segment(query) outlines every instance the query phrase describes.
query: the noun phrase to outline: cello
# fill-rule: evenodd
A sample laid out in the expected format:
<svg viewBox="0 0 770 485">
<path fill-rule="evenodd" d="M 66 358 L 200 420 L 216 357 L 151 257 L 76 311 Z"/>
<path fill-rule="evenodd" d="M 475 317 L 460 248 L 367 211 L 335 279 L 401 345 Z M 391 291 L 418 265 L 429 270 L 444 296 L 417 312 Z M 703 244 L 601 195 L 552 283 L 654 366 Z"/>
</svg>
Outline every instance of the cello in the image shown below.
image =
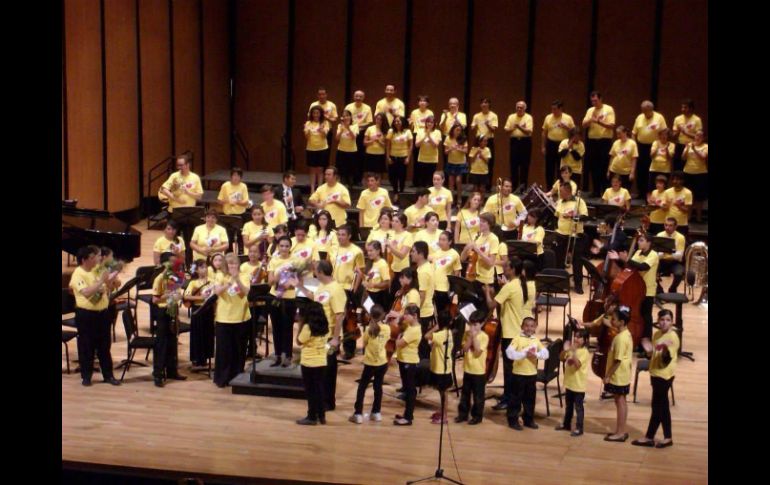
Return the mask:
<svg viewBox="0 0 770 485">
<path fill-rule="evenodd" d="M 499 356 L 502 337 L 502 325 L 499 318 L 493 316 L 494 311 L 488 311 L 487 317 L 482 327 L 482 331 L 489 337 L 488 341 L 485 371 L 485 382 L 491 384 L 494 380 L 496 376 L 499 364 L 500 356 Z M 485 285 L 484 289 L 487 294 L 487 300 L 491 299 L 490 293 L 491 293 L 490 287 Z"/>
<path fill-rule="evenodd" d="M 399 335 L 404 329 L 402 326 L 402 322 L 400 318 L 389 318 L 385 320 L 389 326 L 391 331 L 389 340 L 386 342 L 385 346 L 388 364 L 390 363 L 392 356 L 396 350 L 396 342 Z M 391 307 L 391 311 L 395 311 L 401 313 L 403 309 L 402 298 L 405 295 L 409 288 L 401 288 L 396 292 L 393 303 Z"/>
</svg>

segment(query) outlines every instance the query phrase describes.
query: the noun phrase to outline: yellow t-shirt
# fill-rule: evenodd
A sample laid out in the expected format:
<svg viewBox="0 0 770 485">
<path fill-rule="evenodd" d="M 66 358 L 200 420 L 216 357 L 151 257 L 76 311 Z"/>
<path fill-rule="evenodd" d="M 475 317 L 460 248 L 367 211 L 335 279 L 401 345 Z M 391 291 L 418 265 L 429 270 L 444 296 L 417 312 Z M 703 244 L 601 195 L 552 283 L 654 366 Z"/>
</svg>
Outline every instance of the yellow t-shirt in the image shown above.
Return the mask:
<svg viewBox="0 0 770 485">
<path fill-rule="evenodd" d="M 708 144 L 703 143 L 699 146 L 695 146 L 690 143 L 683 171 L 689 174 L 701 174 L 708 173 L 708 166 L 707 162 L 708 158 Z M 695 152 L 696 151 L 706 158 L 706 160 L 701 160 Z"/>
<path fill-rule="evenodd" d="M 686 240 L 685 236 L 677 231 L 670 235 L 664 230 L 658 233 L 655 237 L 660 237 L 673 238 L 675 241 L 675 252 L 684 253 L 686 246 Z M 674 255 L 664 253 L 659 255 L 660 260 L 672 260 Z"/>
<path fill-rule="evenodd" d="M 476 156 L 480 149 L 479 147 L 473 147 L 470 151 L 469 156 L 469 160 L 471 160 L 471 168 L 470 173 L 475 174 L 485 175 L 489 174 L 489 162 L 492 156 L 489 148 L 485 147 L 481 152 L 482 156 L 486 159 L 486 161 L 479 156 Z"/>
<path fill-rule="evenodd" d="M 441 231 L 437 229 L 432 233 L 434 234 L 429 233 L 427 229 L 422 229 L 414 234 L 414 242 L 423 241 L 427 243 L 429 251 L 429 258 L 432 258 L 436 251 L 440 249 L 439 243 L 439 239 Z"/>
<path fill-rule="evenodd" d="M 257 239 L 264 231 L 267 235 L 270 238 L 274 237 L 273 229 L 265 225 L 258 225 L 252 221 L 250 221 L 243 225 L 242 231 L 242 235 L 244 239 L 244 242 L 250 242 Z"/>
<path fill-rule="evenodd" d="M 387 190 L 380 187 L 374 192 L 367 188 L 361 192 L 358 202 L 356 207 L 363 211 L 363 227 L 371 228 L 377 226 L 382 208 L 392 208 L 392 204 Z"/>
<path fill-rule="evenodd" d="M 153 247 L 153 251 L 162 254 L 166 252 L 180 252 L 186 249 L 184 241 L 182 237 L 178 237 L 178 242 L 171 241 L 167 239 L 165 235 L 159 237 L 155 242 Z"/>
<path fill-rule="evenodd" d="M 452 333 L 447 329 L 436 331 L 432 334 L 432 340 L 433 344 L 431 349 L 430 360 L 430 369 L 433 374 L 450 374 L 452 370 L 452 366 L 451 351 L 453 347 L 453 340 Z M 448 338 L 448 347 L 451 354 L 447 357 L 445 350 L 445 343 Z"/>
<path fill-rule="evenodd" d="M 480 212 L 478 211 L 473 212 L 469 209 L 465 208 L 460 210 L 457 217 L 457 223 L 459 226 L 459 236 L 456 242 L 459 244 L 466 244 L 475 239 L 479 232 L 480 224 Z"/>
<path fill-rule="evenodd" d="M 221 244 L 223 242 L 229 244 L 229 239 L 226 230 L 221 226 L 215 225 L 213 229 L 209 230 L 205 223 L 196 227 L 190 241 L 199 245 L 211 247 Z M 194 251 L 193 254 L 193 260 L 198 259 L 207 259 L 204 255 Z"/>
<path fill-rule="evenodd" d="M 350 132 L 344 129 L 344 125 L 340 124 L 337 127 L 337 133 L 340 137 L 337 149 L 338 151 L 347 152 L 357 152 L 356 138 L 359 133 L 359 126 L 356 124 L 350 124 Z"/>
<path fill-rule="evenodd" d="M 394 232 L 392 229 L 388 230 L 383 230 L 378 226 L 371 230 L 367 238 L 366 243 L 374 241 L 378 241 L 381 245 L 384 253 L 386 249 L 385 243 L 390 240 L 393 236 Z"/>
<path fill-rule="evenodd" d="M 558 178 L 554 183 L 551 190 L 551 194 L 555 194 L 558 196 L 560 189 L 562 180 Z M 573 194 L 577 194 L 577 184 L 572 180 L 570 180 L 570 185 L 572 188 L 572 192 Z"/>
<path fill-rule="evenodd" d="M 180 202 L 169 200 L 168 212 L 172 212 L 175 207 L 192 207 L 196 206 L 196 200 L 191 196 L 183 192 L 182 188 L 185 187 L 191 193 L 202 195 L 203 191 L 199 176 L 193 172 L 189 172 L 187 176 L 184 176 L 178 171 L 171 174 L 171 176 L 163 183 L 162 187 L 168 189 L 176 197 L 181 199 Z M 166 197 L 159 192 L 158 195 L 161 201 L 166 201 Z"/>
<path fill-rule="evenodd" d="M 309 263 L 313 257 L 314 251 L 314 241 L 306 237 L 302 243 L 297 242 L 297 237 L 291 237 L 291 245 L 290 256 L 298 263 L 302 262 Z"/>
<path fill-rule="evenodd" d="M 412 133 L 408 128 L 404 128 L 400 133 L 396 134 L 392 128 L 388 131 L 386 139 L 391 141 L 390 155 L 393 157 L 405 157 L 409 155 L 409 141 L 413 139 Z"/>
<path fill-rule="evenodd" d="M 346 310 L 347 299 L 347 295 L 341 285 L 337 281 L 333 281 L 327 284 L 320 283 L 314 294 L 314 300 L 322 305 L 329 327 L 326 338 L 330 338 L 333 332 L 336 320 L 335 316 L 340 313 L 344 314 Z"/>
<path fill-rule="evenodd" d="M 527 285 L 527 298 L 524 302 L 523 307 L 523 318 L 530 317 L 534 318 L 534 314 L 533 310 L 536 302 L 536 282 L 532 280 L 528 280 Z"/>
<path fill-rule="evenodd" d="M 495 270 L 498 275 L 502 275 L 504 273 L 503 264 L 507 260 L 508 252 L 508 247 L 507 242 L 503 241 L 498 244 L 498 254 L 496 258 Z"/>
<path fill-rule="evenodd" d="M 300 359 L 300 365 L 307 367 L 322 367 L 327 365 L 327 355 L 326 346 L 327 338 L 324 336 L 312 336 L 309 325 L 303 325 L 298 337 L 298 341 L 302 344 Z"/>
<path fill-rule="evenodd" d="M 333 275 L 336 281 L 346 290 L 351 290 L 355 274 L 355 269 L 364 270 L 365 264 L 363 251 L 357 246 L 351 243 L 346 247 L 338 246 L 334 252 L 330 256 L 330 260 L 334 268 Z"/>
<path fill-rule="evenodd" d="M 306 121 L 304 127 L 304 132 L 310 134 L 309 138 L 307 138 L 306 147 L 306 151 L 319 151 L 329 149 L 327 138 L 327 134 L 330 129 L 330 124 L 328 121 L 324 120 L 323 124 L 313 121 Z"/>
<path fill-rule="evenodd" d="M 82 309 L 94 311 L 99 311 L 104 310 L 108 307 L 109 301 L 109 296 L 104 285 L 95 293 L 89 298 L 85 297 L 80 291 L 92 285 L 98 280 L 98 274 L 94 271 L 87 271 L 79 266 L 73 271 L 69 285 L 75 297 L 76 307 Z"/>
<path fill-rule="evenodd" d="M 413 204 L 403 211 L 407 218 L 407 226 L 415 226 L 419 222 L 420 226 L 424 228 L 425 223 L 424 218 L 427 213 L 432 211 L 432 208 L 427 204 L 421 208 L 418 208 L 416 204 Z M 418 231 L 421 228 L 415 227 L 409 230 L 414 233 Z"/>
<path fill-rule="evenodd" d="M 662 378 L 668 380 L 674 376 L 678 358 L 678 350 L 680 347 L 680 340 L 676 330 L 672 327 L 668 332 L 664 333 L 660 330 L 656 330 L 652 338 L 653 352 L 649 366 L 650 376 Z M 670 341 L 672 345 L 668 347 L 669 352 L 671 356 L 671 360 L 667 366 L 663 364 L 663 350 L 655 350 L 655 347 L 665 341 Z"/>
<path fill-rule="evenodd" d="M 325 120 L 332 118 L 336 119 L 339 117 L 336 104 L 328 100 L 323 104 L 318 101 L 314 101 L 310 106 L 308 110 L 308 115 L 311 109 L 315 106 L 320 107 L 323 111 Z"/>
<path fill-rule="evenodd" d="M 646 288 L 646 296 L 653 297 L 656 295 L 656 289 L 657 285 L 656 280 L 657 270 L 659 262 L 659 258 L 657 252 L 652 250 L 645 256 L 642 254 L 641 250 L 637 250 L 635 254 L 633 255 L 632 260 L 640 263 L 647 263 L 651 268 L 647 271 L 641 271 L 639 272 L 645 282 Z"/>
<path fill-rule="evenodd" d="M 381 258 L 377 261 L 372 263 L 371 269 L 365 274 L 365 278 L 371 283 L 377 284 L 390 281 L 390 271 L 387 262 L 384 258 Z M 381 289 L 372 289 L 374 288 L 368 290 L 369 293 L 378 293 L 382 291 L 388 291 Z"/>
<path fill-rule="evenodd" d="M 272 205 L 268 206 L 263 202 L 260 204 L 263 210 L 265 215 L 264 219 L 270 229 L 274 228 L 280 224 L 284 224 L 288 222 L 288 217 L 286 209 L 282 202 L 274 200 Z"/>
<path fill-rule="evenodd" d="M 251 315 L 248 303 L 248 293 L 241 293 L 240 289 L 237 284 L 230 275 L 219 273 L 216 278 L 215 284 L 220 285 L 228 285 L 228 288 L 218 296 L 215 315 L 215 321 L 221 323 L 241 323 L 250 319 Z M 250 285 L 250 275 L 240 273 L 238 277 L 242 284 L 248 288 Z"/>
<path fill-rule="evenodd" d="M 498 238 L 495 234 L 490 232 L 487 236 L 482 236 L 475 242 L 480 252 L 495 259 L 497 259 L 499 242 Z M 489 284 L 493 284 L 494 282 L 495 265 L 488 266 L 480 256 L 476 265 L 477 275 L 477 280 L 482 283 Z"/>
<path fill-rule="evenodd" d="M 528 337 L 522 334 L 516 335 L 518 336 L 513 337 L 510 345 L 517 351 L 526 351 L 529 349 L 534 347 L 538 352 L 544 347 L 539 339 L 535 336 Z M 532 376 L 537 374 L 537 357 L 528 357 L 513 362 L 513 374 L 523 376 Z"/>
<path fill-rule="evenodd" d="M 497 225 L 506 226 L 506 230 L 513 230 L 517 225 L 515 222 L 516 218 L 526 209 L 519 197 L 510 193 L 507 197 L 501 199 L 499 194 L 494 194 L 488 198 L 483 208 L 482 213 L 489 213 L 495 215 Z M 500 219 L 500 209 L 502 209 L 502 222 Z"/>
<path fill-rule="evenodd" d="M 597 108 L 593 107 L 588 109 L 584 118 L 583 122 L 591 120 L 595 112 L 598 114 L 598 120 L 608 124 L 615 124 L 615 113 L 613 108 L 609 105 L 603 104 L 601 108 L 597 112 Z M 603 127 L 597 123 L 591 123 L 588 129 L 587 139 L 596 139 L 605 138 L 612 139 L 613 137 L 613 129 Z"/>
<path fill-rule="evenodd" d="M 391 335 L 391 330 L 389 325 L 382 323 L 378 323 L 379 331 L 377 337 L 371 338 L 368 331 L 363 332 L 364 359 L 363 360 L 364 365 L 375 366 L 379 366 L 387 364 L 387 354 L 385 346 Z"/>
<path fill-rule="evenodd" d="M 379 100 L 376 104 L 375 111 L 375 115 L 378 113 L 385 113 L 389 124 L 392 124 L 394 115 L 405 116 L 405 106 L 402 100 L 395 98 L 392 102 L 388 102 L 386 97 Z M 395 112 L 391 114 L 391 108 Z"/>
<path fill-rule="evenodd" d="M 560 168 L 566 165 L 570 167 L 574 174 L 582 174 L 583 163 L 583 159 L 585 155 L 585 144 L 581 141 L 576 142 L 578 143 L 573 144 L 572 149 L 563 157 L 561 157 L 560 164 Z M 569 140 L 568 138 L 560 142 L 558 149 L 559 152 L 569 147 Z M 574 149 L 581 157 L 580 161 L 575 159 L 572 153 Z"/>
<path fill-rule="evenodd" d="M 574 222 L 571 217 L 577 209 L 578 215 L 588 215 L 587 207 L 583 198 L 579 198 L 579 202 L 573 197 L 571 201 L 566 201 L 561 198 L 557 204 L 555 215 L 558 219 L 557 228 L 557 233 L 568 236 L 571 235 L 573 224 L 577 224 L 576 234 L 582 234 L 584 222 Z M 563 218 L 562 215 L 570 215 L 570 218 Z"/>
<path fill-rule="evenodd" d="M 608 355 L 605 372 L 608 372 L 617 359 L 621 362 L 620 364 L 610 379 L 610 383 L 616 386 L 626 386 L 630 384 L 633 343 L 632 337 L 630 332 L 627 327 L 613 339 Z"/>
<path fill-rule="evenodd" d="M 473 375 L 485 375 L 486 371 L 486 362 L 489 337 L 485 332 L 481 331 L 475 337 L 478 347 L 482 349 L 481 353 L 477 357 L 471 348 L 465 352 L 463 363 L 464 374 Z M 466 331 L 463 337 L 463 346 L 470 340 L 470 333 Z"/>
<path fill-rule="evenodd" d="M 610 171 L 617 174 L 628 175 L 631 173 L 632 163 L 633 159 L 638 158 L 638 149 L 635 141 L 629 138 L 624 143 L 619 139 L 614 142 L 610 151 L 611 162 L 610 165 Z"/>
<path fill-rule="evenodd" d="M 587 373 L 589 368 L 590 354 L 586 347 L 581 347 L 570 352 L 572 358 L 574 358 L 580 362 L 580 369 L 570 364 L 565 363 L 565 388 L 575 392 L 586 392 L 586 387 Z"/>
<path fill-rule="evenodd" d="M 368 154 L 378 155 L 385 154 L 385 142 L 387 133 L 381 133 L 376 125 L 371 125 L 366 129 L 365 136 L 374 142 L 367 146 L 366 145 L 365 152 Z"/>
<path fill-rule="evenodd" d="M 495 297 L 495 301 L 500 305 L 500 310 L 502 329 L 502 338 L 513 338 L 521 333 L 521 325 L 524 318 L 524 304 L 522 288 L 520 280 L 517 278 L 508 282 L 503 286 Z M 534 294 L 529 294 L 529 299 L 534 299 Z"/>
<path fill-rule="evenodd" d="M 522 116 L 519 116 L 516 112 L 508 116 L 504 129 L 510 132 L 510 136 L 513 138 L 530 138 L 534 125 L 533 118 L 530 114 L 526 113 Z M 526 135 L 519 129 L 514 129 L 515 126 L 521 125 L 524 124 L 524 128 L 530 132 L 530 134 Z"/>
<path fill-rule="evenodd" d="M 392 239 L 397 242 L 399 248 L 400 250 L 402 246 L 406 248 L 406 255 L 402 258 L 398 257 L 394 252 L 393 255 L 391 265 L 391 269 L 396 273 L 400 272 L 409 267 L 410 263 L 409 252 L 413 244 L 413 234 L 405 230 L 400 233 L 393 232 Z"/>
<path fill-rule="evenodd" d="M 408 306 L 413 304 L 419 306 L 420 304 L 420 298 L 419 291 L 415 289 L 411 289 L 407 294 L 401 297 L 401 306 L 403 310 Z"/>
<path fill-rule="evenodd" d="M 434 313 L 433 297 L 435 288 L 435 273 L 434 266 L 428 262 L 426 262 L 417 268 L 418 283 L 420 291 L 425 293 L 425 298 L 420 307 L 420 317 L 424 318 L 432 316 Z"/>
<path fill-rule="evenodd" d="M 566 139 L 569 140 L 569 130 L 575 127 L 574 121 L 572 117 L 566 113 L 562 113 L 560 117 L 556 117 L 551 113 L 546 116 L 542 127 L 547 133 L 547 139 L 554 142 L 560 142 Z M 559 123 L 567 126 L 569 128 L 558 127 Z"/>
<path fill-rule="evenodd" d="M 281 269 L 292 267 L 295 260 L 290 256 L 286 258 L 282 258 L 278 255 L 274 255 L 269 261 L 267 270 L 268 274 L 273 274 L 278 277 Z M 282 297 L 286 299 L 293 299 L 296 295 L 295 288 L 284 290 Z M 270 289 L 270 295 L 278 296 L 277 287 L 279 280 L 277 279 Z"/>
<path fill-rule="evenodd" d="M 698 115 L 693 114 L 687 119 L 684 114 L 681 114 L 675 118 L 673 124 L 673 128 L 679 131 L 679 135 L 677 139 L 677 144 L 686 144 L 694 141 L 694 137 L 692 136 L 685 135 L 682 128 L 686 129 L 688 133 L 692 133 L 693 135 L 698 131 L 702 130 L 703 127 L 701 119 Z"/>
<path fill-rule="evenodd" d="M 409 123 L 412 130 L 420 129 L 424 129 L 426 120 L 430 117 L 434 117 L 434 113 L 429 109 L 422 111 L 418 108 L 412 111 L 409 118 Z"/>
<path fill-rule="evenodd" d="M 652 172 L 671 173 L 671 158 L 667 158 L 667 153 L 669 157 L 673 157 L 675 150 L 675 144 L 668 141 L 667 146 L 662 146 L 658 140 L 656 140 L 652 143 L 651 150 L 651 160 L 650 171 Z"/>
<path fill-rule="evenodd" d="M 626 201 L 631 199 L 630 194 L 627 189 L 622 187 L 617 191 L 612 188 L 607 188 L 603 194 L 602 198 L 607 204 L 617 206 L 624 206 Z"/>
<path fill-rule="evenodd" d="M 184 296 L 192 296 L 194 295 L 199 296 L 208 297 L 213 289 L 213 281 L 208 278 L 202 279 L 198 279 L 192 280 L 184 290 Z M 200 306 L 200 302 L 192 302 L 194 307 Z M 205 285 L 209 285 L 201 290 L 199 289 Z M 243 264 L 241 267 L 241 271 L 243 274 Z M 249 263 L 244 263 L 245 265 Z"/>
<path fill-rule="evenodd" d="M 681 201 L 687 206 L 692 205 L 693 199 L 692 192 L 688 189 L 683 187 L 680 191 L 676 191 L 673 186 L 665 191 L 664 195 L 665 195 L 669 205 L 668 214 L 669 217 L 674 217 L 677 221 L 678 226 L 688 226 L 688 215 L 686 211 L 683 211 L 674 205 L 674 202 Z"/>
<path fill-rule="evenodd" d="M 319 232 L 315 227 L 315 225 L 311 225 L 310 230 L 307 237 L 315 242 L 315 247 L 314 260 L 319 260 L 320 258 L 318 252 L 322 251 L 327 253 L 327 254 L 335 250 L 339 245 L 338 239 L 336 233 L 334 230 L 328 233 L 324 230 Z"/>
<path fill-rule="evenodd" d="M 156 304 L 160 308 L 167 308 L 167 302 L 163 297 L 166 292 L 167 285 L 164 279 L 164 275 L 161 273 L 155 277 L 152 287 L 152 295 L 155 297 L 161 298 L 160 302 Z"/>
<path fill-rule="evenodd" d="M 652 210 L 649 216 L 650 222 L 656 224 L 664 224 L 666 218 L 668 214 L 668 209 L 660 209 Z M 660 190 L 656 189 L 651 192 L 651 196 L 653 200 L 656 205 L 665 202 L 666 199 L 665 194 L 665 190 Z"/>
<path fill-rule="evenodd" d="M 432 256 L 433 263 L 435 266 L 435 291 L 449 292 L 449 286 L 448 275 L 461 270 L 461 265 L 459 253 L 455 249 L 451 248 L 446 251 L 439 248 Z"/>
<path fill-rule="evenodd" d="M 667 128 L 666 122 L 663 116 L 659 113 L 654 111 L 652 115 L 649 119 L 642 113 L 638 115 L 633 126 L 632 135 L 636 137 L 638 143 L 651 144 L 657 140 L 659 132 Z"/>
<path fill-rule="evenodd" d="M 403 332 L 401 338 L 408 344 L 400 349 L 397 349 L 396 354 L 397 361 L 405 363 L 415 364 L 419 363 L 418 347 L 419 343 L 422 338 L 422 333 L 420 325 L 416 324 L 417 325 L 411 325 Z"/>
<path fill-rule="evenodd" d="M 256 265 L 251 264 L 249 261 L 246 261 L 240 265 L 239 270 L 241 274 L 245 274 L 249 276 L 250 283 L 255 285 L 256 281 L 253 281 L 252 276 L 255 275 L 255 272 L 261 265 L 258 261 Z"/>
<path fill-rule="evenodd" d="M 218 195 L 218 199 L 229 201 L 223 204 L 223 213 L 227 215 L 237 215 L 242 214 L 246 211 L 246 207 L 234 204 L 234 202 L 241 202 L 249 199 L 248 189 L 245 183 L 241 182 L 237 186 L 228 181 L 223 184 Z"/>
<path fill-rule="evenodd" d="M 371 108 L 368 104 L 362 102 L 360 107 L 357 107 L 355 102 L 346 105 L 344 109 L 350 111 L 352 115 L 353 119 L 353 123 L 359 125 L 369 124 L 373 122 L 373 117 L 372 113 Z"/>
<path fill-rule="evenodd" d="M 543 243 L 545 232 L 544 228 L 541 226 L 535 226 L 527 224 L 523 225 L 522 237 L 522 241 L 531 242 L 537 243 L 537 255 L 543 254 Z"/>
<path fill-rule="evenodd" d="M 435 146 L 427 141 L 422 142 L 426 138 L 425 129 L 418 129 L 415 135 L 415 146 L 419 139 L 421 142 L 418 155 L 418 161 L 421 162 L 438 164 L 438 147 L 442 140 L 441 132 L 435 128 L 429 135 L 430 139 L 435 145 Z"/>
<path fill-rule="evenodd" d="M 459 164 L 461 165 L 466 163 L 466 153 L 458 150 L 454 150 L 448 153 L 447 162 L 451 164 Z M 451 147 L 456 148 L 463 148 L 463 147 L 467 150 L 468 146 L 467 142 L 460 144 L 454 139 L 447 136 L 444 140 L 444 144 L 445 148 Z"/>
<path fill-rule="evenodd" d="M 349 204 L 351 203 L 350 195 L 348 189 L 340 183 L 337 183 L 332 187 L 325 183 L 318 187 L 308 200 L 311 202 L 316 203 L 323 200 L 327 202 L 325 209 L 329 212 L 337 227 L 346 223 L 347 219 L 347 211 L 335 203 L 329 202 L 341 202 Z"/>
<path fill-rule="evenodd" d="M 443 186 L 438 190 L 433 186 L 429 188 L 430 193 L 429 200 L 429 205 L 433 211 L 437 213 L 440 221 L 446 221 L 448 220 L 446 211 L 447 201 L 451 204 L 453 201 L 452 193 L 447 188 Z"/>
<path fill-rule="evenodd" d="M 455 115 L 450 112 L 442 113 L 441 117 L 437 126 L 441 126 L 444 121 L 445 123 L 443 133 L 444 136 L 448 136 L 449 133 L 453 125 L 457 122 L 464 128 L 467 126 L 467 118 L 465 113 L 458 111 Z"/>
<path fill-rule="evenodd" d="M 494 139 L 494 131 L 492 131 L 486 126 L 485 122 L 488 122 L 491 127 L 496 128 L 498 127 L 498 115 L 490 110 L 486 115 L 482 112 L 477 113 L 472 117 L 471 127 L 476 128 L 477 132 L 477 135 L 483 135 L 488 139 Z"/>
</svg>

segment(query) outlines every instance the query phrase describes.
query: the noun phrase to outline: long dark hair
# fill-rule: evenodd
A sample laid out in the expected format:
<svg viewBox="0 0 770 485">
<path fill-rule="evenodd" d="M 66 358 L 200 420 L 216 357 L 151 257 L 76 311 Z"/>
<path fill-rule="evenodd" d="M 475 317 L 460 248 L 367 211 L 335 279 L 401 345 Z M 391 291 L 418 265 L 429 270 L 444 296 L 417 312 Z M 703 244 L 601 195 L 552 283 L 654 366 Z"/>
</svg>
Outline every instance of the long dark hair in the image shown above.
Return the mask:
<svg viewBox="0 0 770 485">
<path fill-rule="evenodd" d="M 413 268 L 407 266 L 401 273 L 400 277 L 405 277 L 410 279 L 409 289 L 406 292 L 410 291 L 412 289 L 419 290 L 419 283 L 416 272 Z"/>
<path fill-rule="evenodd" d="M 370 337 L 376 337 L 379 335 L 380 331 L 379 323 L 381 322 L 385 314 L 385 312 L 382 306 L 376 303 L 371 309 L 370 314 L 371 319 L 370 320 L 369 326 L 367 329 Z"/>
<path fill-rule="evenodd" d="M 304 312 L 300 312 L 300 318 L 303 322 L 308 324 L 312 336 L 316 337 L 319 336 L 323 336 L 327 334 L 329 329 L 328 321 L 322 306 L 318 305 L 311 305 Z"/>
<path fill-rule="evenodd" d="M 387 134 L 388 130 L 389 130 L 389 122 L 388 124 L 387 116 L 383 113 L 377 113 L 375 116 L 374 124 L 378 127 L 383 134 Z M 380 116 L 380 123 L 377 123 L 377 116 Z M 403 122 L 402 125 L 403 127 Z"/>
<path fill-rule="evenodd" d="M 327 236 L 332 231 L 336 229 L 335 222 L 328 210 L 321 210 L 314 216 L 313 221 L 319 233 L 321 232 L 321 227 L 318 221 L 321 215 L 325 215 L 327 218 L 327 226 L 325 230 L 327 231 Z"/>
<path fill-rule="evenodd" d="M 523 297 L 523 301 L 526 303 L 529 299 L 527 284 L 527 276 L 525 271 L 523 271 L 524 265 L 523 260 L 516 256 L 510 257 L 509 263 L 510 267 L 515 271 L 521 284 Z"/>
<path fill-rule="evenodd" d="M 318 123 L 323 126 L 325 119 L 325 117 L 324 110 L 317 105 L 311 108 L 308 113 L 308 121 L 314 121 L 312 115 L 314 110 L 318 110 L 320 114 Z"/>
<path fill-rule="evenodd" d="M 405 126 L 407 122 L 406 121 L 403 116 L 398 115 L 394 116 L 393 121 L 390 125 L 393 130 L 394 133 L 398 133 L 402 132 L 406 130 Z M 402 120 L 401 121 L 401 129 L 397 132 L 395 126 L 395 121 L 398 119 Z"/>
</svg>

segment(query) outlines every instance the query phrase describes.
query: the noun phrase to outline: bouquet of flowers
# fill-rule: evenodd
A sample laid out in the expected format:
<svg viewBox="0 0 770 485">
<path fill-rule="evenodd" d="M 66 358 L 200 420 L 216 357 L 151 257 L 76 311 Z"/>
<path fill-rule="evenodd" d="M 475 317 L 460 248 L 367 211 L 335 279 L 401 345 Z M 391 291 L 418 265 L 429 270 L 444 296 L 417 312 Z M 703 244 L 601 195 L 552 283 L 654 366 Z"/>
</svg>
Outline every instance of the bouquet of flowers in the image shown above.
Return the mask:
<svg viewBox="0 0 770 485">
<path fill-rule="evenodd" d="M 276 298 L 282 298 L 284 293 L 292 287 L 290 283 L 301 275 L 308 271 L 308 262 L 305 260 L 293 260 L 291 263 L 278 270 L 278 280 L 276 284 Z"/>
<path fill-rule="evenodd" d="M 179 302 L 182 300 L 184 284 L 191 276 L 184 271 L 184 262 L 178 259 L 173 265 L 169 262 L 164 263 L 164 267 L 162 275 L 165 290 L 164 295 L 166 303 L 166 313 L 173 318 L 177 317 L 179 306 Z"/>
</svg>

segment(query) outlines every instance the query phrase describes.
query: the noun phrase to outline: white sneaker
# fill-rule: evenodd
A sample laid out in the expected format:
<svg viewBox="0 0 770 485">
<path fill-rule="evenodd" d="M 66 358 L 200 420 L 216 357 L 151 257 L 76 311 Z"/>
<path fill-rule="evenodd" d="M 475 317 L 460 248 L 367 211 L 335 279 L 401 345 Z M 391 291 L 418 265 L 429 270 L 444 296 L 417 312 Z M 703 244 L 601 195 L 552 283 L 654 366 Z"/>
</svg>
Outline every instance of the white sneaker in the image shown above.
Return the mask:
<svg viewBox="0 0 770 485">
<path fill-rule="evenodd" d="M 382 421 L 382 417 L 381 413 L 372 413 L 369 417 L 369 418 L 371 421 L 380 422 Z"/>
<path fill-rule="evenodd" d="M 363 416 L 360 414 L 353 414 L 349 419 L 350 422 L 357 424 L 362 424 L 363 420 Z"/>
</svg>

